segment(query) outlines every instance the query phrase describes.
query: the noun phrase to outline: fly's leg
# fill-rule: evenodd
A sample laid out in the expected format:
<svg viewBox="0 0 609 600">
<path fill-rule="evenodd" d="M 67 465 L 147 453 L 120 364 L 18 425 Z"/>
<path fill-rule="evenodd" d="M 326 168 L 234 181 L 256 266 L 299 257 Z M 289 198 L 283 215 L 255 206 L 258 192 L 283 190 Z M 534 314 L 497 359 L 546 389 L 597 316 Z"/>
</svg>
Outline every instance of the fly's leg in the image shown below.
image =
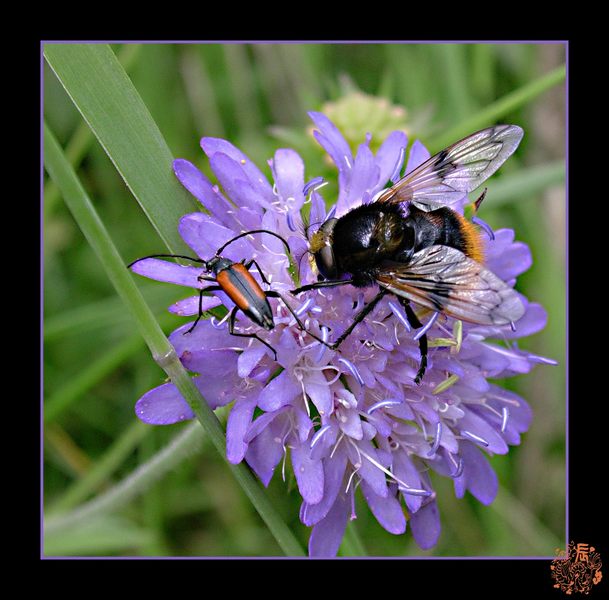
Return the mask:
<svg viewBox="0 0 609 600">
<path fill-rule="evenodd" d="M 353 280 L 351 279 L 347 279 L 345 280 L 333 280 L 319 281 L 315 283 L 306 285 L 295 289 L 290 291 L 291 295 L 296 295 L 309 290 L 322 288 L 329 287 L 335 287 L 344 285 L 351 284 Z"/>
<path fill-rule="evenodd" d="M 315 334 L 307 330 L 297 314 L 288 303 L 284 297 L 278 292 L 269 290 L 265 292 L 266 296 L 280 299 L 294 318 L 299 328 L 307 333 L 316 340 L 329 348 L 334 349 L 333 345 L 329 344 Z"/>
<path fill-rule="evenodd" d="M 428 344 L 427 335 L 423 334 L 418 340 L 421 359 L 420 361 L 420 365 L 414 380 L 418 386 L 421 382 L 427 367 L 428 351 Z M 408 299 L 398 296 L 398 298 L 405 310 L 407 319 L 411 326 L 415 329 L 420 329 L 423 325 L 419 320 L 411 307 Z"/>
<path fill-rule="evenodd" d="M 389 291 L 383 288 L 367 305 L 363 307 L 359 313 L 355 317 L 352 323 L 330 347 L 333 349 L 337 349 L 347 337 L 351 334 L 354 329 L 375 307 L 378 303 Z"/>
</svg>

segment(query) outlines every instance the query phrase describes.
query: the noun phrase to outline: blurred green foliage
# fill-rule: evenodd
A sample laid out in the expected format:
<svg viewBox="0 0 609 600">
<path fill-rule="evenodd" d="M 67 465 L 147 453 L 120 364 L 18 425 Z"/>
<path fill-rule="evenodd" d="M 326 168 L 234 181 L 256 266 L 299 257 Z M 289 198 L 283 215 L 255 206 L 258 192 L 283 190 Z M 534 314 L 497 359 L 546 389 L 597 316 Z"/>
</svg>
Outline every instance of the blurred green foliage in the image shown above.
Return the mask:
<svg viewBox="0 0 609 600">
<path fill-rule="evenodd" d="M 278 147 L 292 146 L 304 157 L 307 179 L 322 174 L 334 183 L 323 190 L 329 201 L 336 189 L 336 174 L 311 136 L 308 110 L 331 110 L 355 94 L 371 103 L 371 120 L 361 119 L 361 127 L 384 131 L 372 122 L 375 101 L 393 109 L 411 136 L 433 147 L 433 141 L 502 98 L 542 78 L 565 63 L 564 44 L 151 44 L 113 46 L 174 156 L 187 158 L 212 176 L 198 142 L 203 135 L 225 137 L 245 151 L 269 176 L 267 161 Z M 490 182 L 482 216 L 493 228 L 510 227 L 531 247 L 535 265 L 517 281 L 519 290 L 548 310 L 548 325 L 543 332 L 522 341 L 522 347 L 559 361 L 559 367 L 539 366 L 532 373 L 501 382 L 523 396 L 534 409 L 534 420 L 521 446 L 491 460 L 500 480 L 500 496 L 487 508 L 468 496 L 456 501 L 450 481 L 435 476 L 444 531 L 435 550 L 419 551 L 409 532 L 397 537 L 383 531 L 362 501 L 341 553 L 352 556 L 361 544 L 369 556 L 551 555 L 565 539 L 565 373 L 566 303 L 564 158 L 565 154 L 565 84 L 559 83 L 502 113 L 497 121 L 520 124 L 527 133 L 521 147 Z M 44 228 L 44 372 L 45 402 L 44 497 L 49 516 L 68 515 L 78 504 L 99 498 L 166 446 L 185 426 L 155 428 L 135 426 L 134 403 L 145 391 L 163 382 L 163 374 L 145 349 L 99 263 L 50 181 L 45 181 Z M 47 537 L 47 554 L 137 556 L 281 555 L 280 549 L 220 459 L 204 439 L 202 448 L 119 508 L 79 526 L 61 528 Z M 164 250 L 162 243 L 100 145 L 95 140 L 51 70 L 44 65 L 44 113 L 126 261 Z M 309 530 L 298 521 L 299 498 L 292 480 L 284 483 L 277 472 L 267 491 L 278 511 L 306 547 Z M 137 282 L 167 333 L 183 322 L 164 309 L 183 295 L 171 284 Z M 493 184 L 504 185 L 501 202 L 493 203 Z M 354 144 L 362 142 L 367 129 L 349 134 Z"/>
</svg>

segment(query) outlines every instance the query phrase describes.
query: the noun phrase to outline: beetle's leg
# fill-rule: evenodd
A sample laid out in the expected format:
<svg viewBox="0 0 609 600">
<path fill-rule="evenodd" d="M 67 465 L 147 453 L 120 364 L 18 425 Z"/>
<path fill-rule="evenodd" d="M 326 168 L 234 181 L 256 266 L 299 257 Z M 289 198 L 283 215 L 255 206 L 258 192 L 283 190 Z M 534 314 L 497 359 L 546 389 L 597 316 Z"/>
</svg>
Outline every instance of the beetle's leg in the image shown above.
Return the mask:
<svg viewBox="0 0 609 600">
<path fill-rule="evenodd" d="M 245 333 L 238 333 L 234 331 L 235 325 L 235 320 L 239 307 L 235 306 L 232 310 L 230 314 L 229 323 L 229 333 L 234 336 L 240 337 L 255 338 L 270 349 L 274 354 L 274 360 L 277 361 L 277 354 L 275 349 L 271 345 L 254 333 L 249 334 Z"/>
<path fill-rule="evenodd" d="M 245 263 L 244 262 L 244 266 L 249 270 L 249 268 L 253 265 L 251 264 L 255 265 L 259 273 L 262 280 L 265 284 L 270 285 L 270 283 L 266 278 L 263 271 L 262 270 L 258 264 L 254 259 L 252 259 Z"/>
<path fill-rule="evenodd" d="M 203 314 L 202 305 L 203 296 L 204 292 L 219 291 L 223 289 L 218 285 L 214 285 L 212 286 L 208 286 L 199 290 L 199 299 L 198 316 L 193 324 L 184 334 L 188 334 L 192 332 L 198 323 L 201 318 Z M 210 277 L 204 276 L 199 276 L 199 281 L 215 281 L 215 279 Z"/>
</svg>

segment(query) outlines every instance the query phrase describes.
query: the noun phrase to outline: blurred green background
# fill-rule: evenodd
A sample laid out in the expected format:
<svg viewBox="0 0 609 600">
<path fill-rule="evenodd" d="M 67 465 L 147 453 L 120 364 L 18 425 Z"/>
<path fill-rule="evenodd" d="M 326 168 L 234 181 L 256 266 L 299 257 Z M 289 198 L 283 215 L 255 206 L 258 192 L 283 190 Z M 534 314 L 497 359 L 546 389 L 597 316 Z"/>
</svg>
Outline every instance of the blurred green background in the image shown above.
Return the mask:
<svg viewBox="0 0 609 600">
<path fill-rule="evenodd" d="M 495 228 L 511 227 L 532 249 L 534 266 L 518 279 L 518 290 L 544 306 L 549 314 L 546 330 L 520 343 L 522 347 L 560 361 L 557 367 L 540 365 L 530 373 L 502 383 L 522 395 L 534 409 L 534 420 L 521 446 L 491 460 L 500 480 L 500 494 L 491 507 L 482 506 L 469 495 L 456 501 L 450 480 L 434 477 L 442 519 L 442 536 L 433 551 L 420 551 L 409 532 L 397 537 L 383 531 L 362 501 L 353 526 L 368 555 L 388 556 L 551 555 L 565 541 L 565 168 L 565 84 L 561 80 L 519 102 L 517 94 L 565 63 L 565 44 L 151 44 L 111 45 L 176 157 L 187 158 L 211 175 L 198 141 L 203 135 L 224 137 L 243 149 L 269 177 L 267 161 L 278 147 L 293 147 L 304 157 L 307 179 L 321 174 L 334 183 L 324 189 L 325 199 L 332 200 L 337 175 L 310 134 L 309 110 L 325 110 L 347 133 L 354 146 L 371 130 L 377 143 L 390 130 L 401 126 L 436 152 L 462 135 L 445 141 L 445 134 L 490 109 L 491 119 L 480 126 L 506 122 L 522 125 L 526 135 L 516 155 L 490 180 L 481 216 Z M 44 217 L 44 501 L 49 529 L 45 545 L 46 555 L 135 556 L 248 556 L 281 555 L 281 550 L 215 451 L 197 429 L 183 433 L 190 426 L 148 427 L 136 421 L 133 404 L 146 391 L 162 382 L 165 375 L 152 359 L 132 321 L 52 182 L 45 180 Z M 44 117 L 70 158 L 125 262 L 166 249 L 50 68 L 44 64 Z M 185 456 L 153 482 L 143 482 L 139 493 L 121 496 L 121 483 L 180 434 L 188 435 Z M 268 490 L 273 503 L 306 548 L 309 531 L 298 520 L 299 497 L 293 482 L 276 474 Z M 138 278 L 138 285 L 167 333 L 185 321 L 166 312 L 166 307 L 189 292 Z M 353 555 L 358 547 L 348 537 L 340 554 Z"/>
</svg>

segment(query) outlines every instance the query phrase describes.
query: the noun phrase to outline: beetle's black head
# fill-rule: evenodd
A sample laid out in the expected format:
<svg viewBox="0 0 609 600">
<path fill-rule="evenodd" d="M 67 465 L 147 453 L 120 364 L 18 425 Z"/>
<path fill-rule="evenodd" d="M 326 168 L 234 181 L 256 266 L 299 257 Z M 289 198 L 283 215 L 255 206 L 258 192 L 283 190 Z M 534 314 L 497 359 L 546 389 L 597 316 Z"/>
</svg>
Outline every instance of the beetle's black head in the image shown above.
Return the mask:
<svg viewBox="0 0 609 600">
<path fill-rule="evenodd" d="M 212 273 L 216 277 L 222 271 L 230 267 L 234 263 L 229 259 L 225 258 L 221 256 L 214 256 L 213 258 L 203 264 L 205 268 L 208 273 Z"/>
</svg>

